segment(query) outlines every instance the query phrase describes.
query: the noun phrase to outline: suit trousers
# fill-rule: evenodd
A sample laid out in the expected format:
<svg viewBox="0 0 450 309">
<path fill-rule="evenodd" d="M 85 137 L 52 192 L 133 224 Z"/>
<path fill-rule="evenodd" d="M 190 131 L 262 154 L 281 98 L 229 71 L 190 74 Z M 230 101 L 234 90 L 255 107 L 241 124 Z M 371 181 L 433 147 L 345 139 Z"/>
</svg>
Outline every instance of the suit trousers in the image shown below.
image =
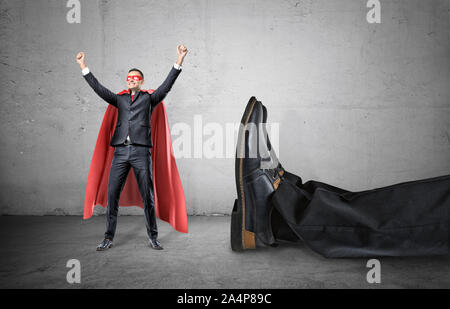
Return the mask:
<svg viewBox="0 0 450 309">
<path fill-rule="evenodd" d="M 122 191 L 131 167 L 132 167 L 135 175 L 144 206 L 144 211 L 146 227 L 148 236 L 152 239 L 156 239 L 158 235 L 155 210 L 153 185 L 152 174 L 152 161 L 150 148 L 146 146 L 142 146 L 134 144 L 116 146 L 115 148 L 110 170 L 108 186 L 107 218 L 106 227 L 105 238 L 113 239 L 116 231 L 120 195 Z"/>
<path fill-rule="evenodd" d="M 293 241 L 302 241 L 314 251 L 325 257 L 365 257 L 388 256 L 417 256 L 444 255 L 449 254 L 450 175 L 410 181 L 363 191 L 353 192 L 324 183 L 312 180 L 303 183 L 299 176 L 286 172 L 283 180 L 271 198 L 274 207 L 272 223 L 275 238 Z"/>
</svg>

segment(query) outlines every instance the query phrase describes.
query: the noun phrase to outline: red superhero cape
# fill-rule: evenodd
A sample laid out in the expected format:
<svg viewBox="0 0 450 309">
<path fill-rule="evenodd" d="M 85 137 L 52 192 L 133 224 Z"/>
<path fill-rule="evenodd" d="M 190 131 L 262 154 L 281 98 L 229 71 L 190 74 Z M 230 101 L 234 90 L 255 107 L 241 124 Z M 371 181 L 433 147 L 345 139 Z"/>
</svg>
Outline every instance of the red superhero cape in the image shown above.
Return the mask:
<svg viewBox="0 0 450 309">
<path fill-rule="evenodd" d="M 154 109 L 150 120 L 153 143 L 151 150 L 153 174 L 153 180 L 155 207 L 157 217 L 171 224 L 174 229 L 180 232 L 187 233 L 188 229 L 185 197 L 173 152 L 170 132 L 164 103 L 160 102 Z M 92 216 L 94 207 L 98 204 L 107 208 L 107 191 L 110 168 L 113 157 L 114 147 L 110 146 L 110 142 L 113 135 L 118 115 L 117 109 L 108 103 L 103 119 L 95 147 L 89 171 L 85 195 L 84 220 Z M 143 208 L 143 203 L 132 168 L 129 173 L 120 198 L 119 206 L 138 206 Z M 151 93 L 155 90 L 140 90 Z M 121 94 L 129 91 L 125 90 Z"/>
</svg>

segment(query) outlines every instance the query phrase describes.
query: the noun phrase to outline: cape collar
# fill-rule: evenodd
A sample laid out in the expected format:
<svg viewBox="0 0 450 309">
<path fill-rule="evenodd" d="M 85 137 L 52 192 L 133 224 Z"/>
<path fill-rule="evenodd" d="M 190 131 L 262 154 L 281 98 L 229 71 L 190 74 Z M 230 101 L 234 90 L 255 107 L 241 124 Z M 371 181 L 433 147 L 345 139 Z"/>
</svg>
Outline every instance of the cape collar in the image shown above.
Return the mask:
<svg viewBox="0 0 450 309">
<path fill-rule="evenodd" d="M 120 95 L 127 94 L 131 94 L 130 90 L 128 89 L 126 90 L 124 90 L 116 94 Z M 151 93 L 155 90 L 150 89 L 148 90 L 140 89 L 139 92 L 144 92 Z"/>
</svg>

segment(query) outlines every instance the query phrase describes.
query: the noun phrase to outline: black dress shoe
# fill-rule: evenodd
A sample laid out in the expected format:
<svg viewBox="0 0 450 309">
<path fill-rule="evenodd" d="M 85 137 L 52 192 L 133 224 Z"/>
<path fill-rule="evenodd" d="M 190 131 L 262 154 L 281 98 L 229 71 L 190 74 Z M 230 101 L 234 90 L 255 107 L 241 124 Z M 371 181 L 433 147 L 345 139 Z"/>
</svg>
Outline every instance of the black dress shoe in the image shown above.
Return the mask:
<svg viewBox="0 0 450 309">
<path fill-rule="evenodd" d="M 156 250 L 163 250 L 163 248 L 160 243 L 157 239 L 150 239 L 150 241 L 149 242 L 151 247 Z"/>
<path fill-rule="evenodd" d="M 271 226 L 271 215 L 273 208 L 269 198 L 277 188 L 285 172 L 278 160 L 268 138 L 266 127 L 267 109 L 253 96 L 248 103 L 241 121 L 238 137 L 235 164 L 235 174 L 238 197 L 235 201 L 232 213 L 231 224 L 231 244 L 232 250 L 238 251 L 260 247 L 277 245 Z"/>
<path fill-rule="evenodd" d="M 106 238 L 98 245 L 96 250 L 99 251 L 104 251 L 112 247 L 113 245 L 113 244 L 112 240 Z"/>
</svg>

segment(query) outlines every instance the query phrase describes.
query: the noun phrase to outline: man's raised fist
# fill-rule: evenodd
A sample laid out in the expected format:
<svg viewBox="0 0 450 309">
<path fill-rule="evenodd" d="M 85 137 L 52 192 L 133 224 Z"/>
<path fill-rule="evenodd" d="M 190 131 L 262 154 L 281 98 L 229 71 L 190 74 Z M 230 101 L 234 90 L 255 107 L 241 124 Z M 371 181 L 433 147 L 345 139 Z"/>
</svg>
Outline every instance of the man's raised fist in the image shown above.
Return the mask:
<svg viewBox="0 0 450 309">
<path fill-rule="evenodd" d="M 184 57 L 187 53 L 188 52 L 187 48 L 183 45 L 178 45 L 177 48 L 177 52 L 179 57 Z"/>
<path fill-rule="evenodd" d="M 77 63 L 81 65 L 82 64 L 84 63 L 85 56 L 84 52 L 79 52 L 76 57 Z"/>
</svg>

